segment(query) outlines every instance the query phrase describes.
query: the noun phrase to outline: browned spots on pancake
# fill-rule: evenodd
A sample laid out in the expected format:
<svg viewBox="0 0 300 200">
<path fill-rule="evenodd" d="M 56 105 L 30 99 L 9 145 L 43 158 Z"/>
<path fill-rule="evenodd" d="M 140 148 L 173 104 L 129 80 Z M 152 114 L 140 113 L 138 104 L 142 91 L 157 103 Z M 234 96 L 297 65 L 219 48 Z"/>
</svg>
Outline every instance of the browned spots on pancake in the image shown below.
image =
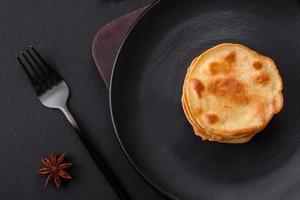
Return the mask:
<svg viewBox="0 0 300 200">
<path fill-rule="evenodd" d="M 219 121 L 219 117 L 217 115 L 213 114 L 206 114 L 206 116 L 208 123 L 213 124 L 214 124 Z"/>
<path fill-rule="evenodd" d="M 259 61 L 255 61 L 253 64 L 253 67 L 258 70 L 260 70 L 262 68 L 263 64 Z"/>
<path fill-rule="evenodd" d="M 237 62 L 236 61 L 236 53 L 233 51 L 231 52 L 225 57 L 225 61 L 230 64 Z"/>
<path fill-rule="evenodd" d="M 199 98 L 203 97 L 202 96 L 203 91 L 204 93 L 205 88 L 201 81 L 197 79 L 192 79 L 191 82 L 192 86 L 196 92 Z"/>
<path fill-rule="evenodd" d="M 227 74 L 232 71 L 231 66 L 227 63 L 212 62 L 209 64 L 209 68 L 212 75 L 215 75 L 221 73 Z"/>
<path fill-rule="evenodd" d="M 247 104 L 249 100 L 246 89 L 243 83 L 233 77 L 222 77 L 212 80 L 209 84 L 208 89 L 210 93 L 218 97 L 226 98 L 227 99 L 237 104 Z"/>
<path fill-rule="evenodd" d="M 236 53 L 233 51 L 224 57 L 221 62 L 212 62 L 209 64 L 209 68 L 212 75 L 215 75 L 221 73 L 227 74 L 231 72 L 232 70 L 233 65 L 236 61 Z"/>
<path fill-rule="evenodd" d="M 255 81 L 257 84 L 266 85 L 269 83 L 270 79 L 269 75 L 265 72 L 260 73 L 258 76 L 255 77 Z"/>
<path fill-rule="evenodd" d="M 200 116 L 203 112 L 204 111 L 200 108 L 198 108 L 197 110 L 196 108 L 195 114 L 196 116 Z"/>
</svg>

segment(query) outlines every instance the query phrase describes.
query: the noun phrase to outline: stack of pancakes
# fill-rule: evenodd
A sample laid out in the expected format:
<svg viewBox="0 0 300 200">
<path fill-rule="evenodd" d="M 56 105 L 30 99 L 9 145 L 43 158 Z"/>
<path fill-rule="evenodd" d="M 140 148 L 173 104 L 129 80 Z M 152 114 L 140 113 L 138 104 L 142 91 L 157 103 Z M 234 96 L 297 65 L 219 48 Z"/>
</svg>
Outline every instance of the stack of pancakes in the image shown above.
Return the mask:
<svg viewBox="0 0 300 200">
<path fill-rule="evenodd" d="M 225 43 L 214 47 L 208 50 L 193 60 L 188 70 L 184 82 L 182 100 L 184 112 L 188 120 L 193 127 L 195 134 L 199 136 L 204 140 L 226 143 L 243 143 L 247 142 L 257 133 L 264 129 L 274 115 L 280 111 L 283 107 L 282 82 L 280 75 L 273 60 L 258 53 L 242 45 L 238 44 Z"/>
</svg>

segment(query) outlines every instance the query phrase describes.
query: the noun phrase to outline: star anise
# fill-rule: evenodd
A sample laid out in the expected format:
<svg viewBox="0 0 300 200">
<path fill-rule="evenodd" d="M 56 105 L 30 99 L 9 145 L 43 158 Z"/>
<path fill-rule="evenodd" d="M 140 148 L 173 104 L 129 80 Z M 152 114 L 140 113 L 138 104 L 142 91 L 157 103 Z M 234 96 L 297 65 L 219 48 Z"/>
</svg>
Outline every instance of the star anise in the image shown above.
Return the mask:
<svg viewBox="0 0 300 200">
<path fill-rule="evenodd" d="M 61 184 L 61 178 L 66 179 L 72 179 L 71 175 L 64 170 L 70 167 L 71 167 L 72 163 L 63 163 L 63 162 L 65 158 L 65 153 L 63 154 L 58 158 L 57 154 L 54 152 L 52 152 L 50 158 L 51 159 L 45 158 L 41 158 L 42 163 L 45 165 L 43 168 L 39 169 L 39 174 L 43 175 L 47 175 L 45 186 L 50 182 L 53 180 L 54 183 L 57 188 L 60 188 Z"/>
</svg>

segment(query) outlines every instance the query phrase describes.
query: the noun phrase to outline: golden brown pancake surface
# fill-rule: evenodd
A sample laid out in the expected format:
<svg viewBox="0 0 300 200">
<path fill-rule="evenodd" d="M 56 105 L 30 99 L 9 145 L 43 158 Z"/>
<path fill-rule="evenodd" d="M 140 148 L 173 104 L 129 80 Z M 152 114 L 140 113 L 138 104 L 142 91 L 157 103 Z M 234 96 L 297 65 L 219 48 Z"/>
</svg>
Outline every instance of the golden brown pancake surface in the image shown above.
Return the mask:
<svg viewBox="0 0 300 200">
<path fill-rule="evenodd" d="M 224 43 L 214 47 L 208 50 L 195 59 L 190 66 L 186 75 L 183 88 L 182 103 L 186 116 L 193 127 L 196 134 L 207 140 L 231 143 L 243 143 L 249 141 L 256 133 L 260 131 L 266 126 L 273 116 L 281 110 L 283 105 L 282 87 L 282 81 L 279 73 L 273 60 L 239 44 Z"/>
</svg>

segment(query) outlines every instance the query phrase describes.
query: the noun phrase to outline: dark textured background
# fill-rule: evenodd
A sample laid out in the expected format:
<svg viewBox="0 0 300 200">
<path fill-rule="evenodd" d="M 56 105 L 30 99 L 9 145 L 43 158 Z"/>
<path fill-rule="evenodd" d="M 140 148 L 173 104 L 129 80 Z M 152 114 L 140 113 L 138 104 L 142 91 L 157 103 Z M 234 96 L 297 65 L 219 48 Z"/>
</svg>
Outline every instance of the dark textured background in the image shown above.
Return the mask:
<svg viewBox="0 0 300 200">
<path fill-rule="evenodd" d="M 162 198 L 143 182 L 130 165 L 121 150 L 114 134 L 109 112 L 108 92 L 95 67 L 91 54 L 91 46 L 94 36 L 99 28 L 109 21 L 150 2 L 150 0 L 63 0 L 1 0 L 0 5 L 0 136 L 0 199 L 8 200 L 13 199 L 40 199 L 70 199 L 74 200 L 81 199 L 116 199 L 115 195 L 71 127 L 60 112 L 48 109 L 42 106 L 36 96 L 24 73 L 16 61 L 15 56 L 29 44 L 33 44 L 51 64 L 53 64 L 70 85 L 72 94 L 69 104 L 81 125 L 87 130 L 87 134 L 97 149 L 108 161 L 113 170 L 120 178 L 133 199 L 153 200 Z M 60 190 L 56 190 L 53 186 L 43 187 L 45 179 L 37 175 L 37 171 L 41 166 L 40 157 L 49 155 L 51 151 L 64 152 L 68 155 L 67 159 L 74 163 L 74 167 L 69 171 L 75 179 L 63 185 Z"/>
</svg>

